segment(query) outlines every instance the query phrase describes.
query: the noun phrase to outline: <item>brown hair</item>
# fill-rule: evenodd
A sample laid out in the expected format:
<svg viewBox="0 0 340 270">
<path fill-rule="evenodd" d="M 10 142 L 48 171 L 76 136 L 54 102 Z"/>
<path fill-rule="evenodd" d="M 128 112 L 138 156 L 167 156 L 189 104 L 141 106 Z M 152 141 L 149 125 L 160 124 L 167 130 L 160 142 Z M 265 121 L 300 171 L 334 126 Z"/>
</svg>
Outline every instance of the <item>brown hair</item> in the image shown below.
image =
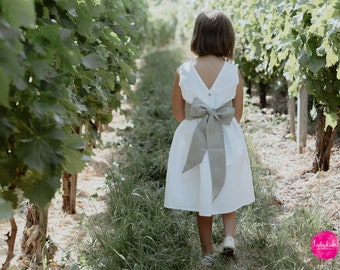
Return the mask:
<svg viewBox="0 0 340 270">
<path fill-rule="evenodd" d="M 210 55 L 214 55 L 220 57 L 225 57 L 230 59 L 234 58 L 233 57 L 235 42 L 235 34 L 233 26 L 230 19 L 222 11 L 215 11 L 201 12 L 196 19 L 191 44 L 191 51 L 199 56 Z"/>
</svg>

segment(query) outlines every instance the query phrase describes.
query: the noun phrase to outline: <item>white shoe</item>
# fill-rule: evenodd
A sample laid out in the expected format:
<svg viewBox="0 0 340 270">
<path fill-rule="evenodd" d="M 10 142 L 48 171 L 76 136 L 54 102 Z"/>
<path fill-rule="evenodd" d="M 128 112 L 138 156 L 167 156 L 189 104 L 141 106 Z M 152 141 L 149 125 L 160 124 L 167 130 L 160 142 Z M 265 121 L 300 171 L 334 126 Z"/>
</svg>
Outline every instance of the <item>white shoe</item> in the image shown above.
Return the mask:
<svg viewBox="0 0 340 270">
<path fill-rule="evenodd" d="M 232 236 L 228 236 L 224 238 L 223 245 L 223 253 L 226 255 L 234 255 L 235 249 L 235 240 Z"/>
<path fill-rule="evenodd" d="M 201 257 L 201 265 L 207 267 L 212 267 L 214 263 L 215 257 L 215 255 L 213 254 L 209 254 L 211 255 L 205 255 Z"/>
</svg>

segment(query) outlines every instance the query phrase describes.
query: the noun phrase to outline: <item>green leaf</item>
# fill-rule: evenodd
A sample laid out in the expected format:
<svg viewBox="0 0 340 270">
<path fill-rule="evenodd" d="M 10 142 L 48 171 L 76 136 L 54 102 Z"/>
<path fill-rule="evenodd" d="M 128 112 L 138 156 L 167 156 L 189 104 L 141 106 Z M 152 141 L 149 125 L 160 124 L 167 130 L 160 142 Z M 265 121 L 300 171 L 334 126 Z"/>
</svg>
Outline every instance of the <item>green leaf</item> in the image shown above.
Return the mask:
<svg viewBox="0 0 340 270">
<path fill-rule="evenodd" d="M 296 80 L 289 86 L 288 91 L 290 93 L 294 96 L 297 96 L 298 90 L 299 82 L 300 81 Z"/>
<path fill-rule="evenodd" d="M 29 107 L 34 113 L 38 118 L 42 118 L 47 116 L 47 115 L 56 113 L 61 111 L 62 110 L 59 103 L 58 102 L 55 98 L 45 93 L 38 100 L 38 98 L 29 105 Z"/>
<path fill-rule="evenodd" d="M 62 161 L 60 156 L 54 147 L 55 147 L 58 142 L 52 138 L 45 138 L 41 136 L 36 137 L 25 140 L 23 140 L 18 144 L 17 153 L 18 157 L 22 159 L 24 163 L 38 171 L 41 172 L 47 167 L 49 167 L 52 163 L 54 167 Z"/>
<path fill-rule="evenodd" d="M 13 209 L 17 208 L 18 203 L 18 199 L 17 194 L 15 190 L 9 189 L 11 190 L 6 190 L 2 192 L 0 192 L 0 197 L 1 197 L 5 200 L 11 203 L 11 205 Z"/>
<path fill-rule="evenodd" d="M 77 0 L 55 0 L 58 6 L 62 7 L 63 8 L 68 10 L 73 9 L 75 9 L 77 6 Z"/>
<path fill-rule="evenodd" d="M 63 44 L 61 40 L 60 26 L 56 24 L 52 24 L 50 25 L 44 25 L 40 27 L 40 29 L 39 33 L 41 36 L 42 37 L 50 42 L 50 44 L 55 50 L 59 50 Z M 46 46 L 46 43 L 43 43 L 46 41 L 34 40 L 37 42 L 39 41 L 40 44 L 38 45 L 42 46 Z"/>
<path fill-rule="evenodd" d="M 77 149 L 84 149 L 84 140 L 81 135 L 75 134 L 73 134 L 69 136 L 68 137 L 64 142 L 65 145 L 70 148 Z"/>
<path fill-rule="evenodd" d="M 17 175 L 17 161 L 15 158 L 6 156 L 0 159 L 0 186 L 7 186 L 9 185 L 16 179 Z"/>
<path fill-rule="evenodd" d="M 0 65 L 9 77 L 15 86 L 20 85 L 25 85 L 24 78 L 24 72 L 25 74 L 24 64 L 22 60 L 23 52 L 22 39 L 20 42 L 20 31 L 10 27 L 7 22 L 2 19 L 0 14 Z M 4 75 L 1 76 L 4 77 Z"/>
<path fill-rule="evenodd" d="M 310 62 L 307 65 L 311 71 L 315 74 L 319 72 L 321 69 L 325 67 L 326 63 L 326 62 L 325 58 L 318 57 L 313 55 Z"/>
<path fill-rule="evenodd" d="M 307 54 L 306 50 L 302 49 L 299 54 L 299 56 L 298 60 L 300 65 L 306 65 L 310 63 L 311 59 L 311 57 Z"/>
<path fill-rule="evenodd" d="M 334 65 L 338 62 L 339 62 L 339 56 L 335 53 L 333 49 L 330 49 L 327 54 L 326 57 L 326 67 L 330 67 Z"/>
<path fill-rule="evenodd" d="M 85 67 L 89 69 L 96 69 L 105 67 L 106 61 L 106 60 L 102 58 L 102 57 L 95 53 L 92 53 L 88 55 L 84 57 L 83 56 L 82 62 Z"/>
<path fill-rule="evenodd" d="M 85 37 L 86 37 L 92 41 L 94 41 L 93 38 L 93 20 L 92 22 L 93 15 L 90 9 L 85 1 L 79 1 L 78 6 L 76 10 L 76 14 L 77 14 L 76 18 L 77 24 L 76 22 L 77 28 L 77 32 L 81 35 Z"/>
<path fill-rule="evenodd" d="M 11 123 L 7 118 L 3 117 L 1 118 L 0 119 L 0 140 L 6 140 L 12 133 L 14 129 L 15 129 Z"/>
<path fill-rule="evenodd" d="M 326 112 L 324 113 L 326 118 L 325 125 L 325 131 L 327 127 L 330 126 L 334 129 L 337 125 L 338 119 L 338 117 L 336 113 L 326 113 Z"/>
<path fill-rule="evenodd" d="M 36 204 L 40 206 L 40 207 L 44 207 L 50 202 L 54 195 L 56 191 L 60 188 L 61 184 L 60 181 L 60 177 L 53 177 L 47 178 L 44 174 L 40 179 L 36 178 L 34 182 L 29 185 L 24 191 L 24 196 L 28 198 L 31 202 Z M 36 174 L 35 177 L 37 176 Z"/>
<path fill-rule="evenodd" d="M 12 206 L 11 202 L 6 200 L 1 197 L 0 198 L 0 220 L 3 219 L 8 219 L 12 217 Z"/>
<path fill-rule="evenodd" d="M 0 68 L 0 105 L 10 108 L 9 101 L 9 89 L 10 79 L 7 74 L 1 66 Z"/>
<path fill-rule="evenodd" d="M 65 160 L 63 166 L 64 164 L 64 169 L 71 174 L 75 174 L 78 173 L 82 171 L 85 165 L 85 161 L 83 160 L 82 159 L 82 155 L 79 151 L 64 147 L 64 158 Z"/>
<path fill-rule="evenodd" d="M 30 55 L 30 58 L 32 59 L 27 59 L 27 61 L 32 68 L 33 71 L 35 76 L 39 80 L 45 79 L 50 72 L 50 64 L 48 59 L 40 59 L 36 56 L 38 55 Z"/>
<path fill-rule="evenodd" d="M 2 0 L 2 7 L 4 16 L 11 25 L 15 27 L 21 27 L 34 28 L 36 23 L 35 22 L 35 11 L 34 0 Z"/>
</svg>

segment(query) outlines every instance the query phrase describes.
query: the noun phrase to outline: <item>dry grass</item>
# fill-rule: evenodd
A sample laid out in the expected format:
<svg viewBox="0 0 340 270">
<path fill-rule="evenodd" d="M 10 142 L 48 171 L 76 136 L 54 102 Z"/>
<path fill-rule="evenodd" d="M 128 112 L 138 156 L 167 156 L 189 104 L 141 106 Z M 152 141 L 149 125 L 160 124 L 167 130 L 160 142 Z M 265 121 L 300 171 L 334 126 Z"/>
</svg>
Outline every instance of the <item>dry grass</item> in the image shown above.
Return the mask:
<svg viewBox="0 0 340 270">
<path fill-rule="evenodd" d="M 331 159 L 331 167 L 329 171 L 315 174 L 311 173 L 304 173 L 312 167 L 313 157 L 313 152 L 315 148 L 315 136 L 309 134 L 307 140 L 307 145 L 303 154 L 297 154 L 297 143 L 291 139 L 291 136 L 288 131 L 287 116 L 284 114 L 275 114 L 273 110 L 262 110 L 252 104 L 245 110 L 244 129 L 247 135 L 252 141 L 261 160 L 265 166 L 275 171 L 275 182 L 274 195 L 277 203 L 282 205 L 285 210 L 292 211 L 298 206 L 311 208 L 319 210 L 321 215 L 332 224 L 335 232 L 339 234 L 340 230 L 340 138 L 337 138 L 333 147 Z M 256 103 L 256 97 L 250 103 Z"/>
</svg>

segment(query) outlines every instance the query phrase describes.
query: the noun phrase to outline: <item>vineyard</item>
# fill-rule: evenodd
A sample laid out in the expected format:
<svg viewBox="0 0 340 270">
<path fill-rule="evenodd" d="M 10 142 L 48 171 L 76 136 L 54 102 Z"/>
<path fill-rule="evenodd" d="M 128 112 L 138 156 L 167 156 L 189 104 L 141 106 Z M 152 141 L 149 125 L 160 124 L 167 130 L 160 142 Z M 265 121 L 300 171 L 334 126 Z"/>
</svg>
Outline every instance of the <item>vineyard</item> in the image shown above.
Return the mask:
<svg viewBox="0 0 340 270">
<path fill-rule="evenodd" d="M 240 258 L 242 269 L 339 269 L 339 257 L 323 263 L 309 256 L 308 241 L 318 231 L 329 229 L 339 235 L 340 226 L 339 191 L 340 57 L 340 2 L 335 0 L 254 1 L 211 1 L 57 0 L 0 0 L 0 218 L 10 224 L 7 235 L 1 235 L 6 241 L 8 253 L 1 269 L 12 269 L 15 245 L 20 245 L 26 269 L 190 269 L 197 267 L 194 261 L 198 254 L 193 216 L 187 213 L 169 212 L 163 208 L 163 195 L 168 151 L 176 124 L 171 115 L 171 93 L 174 71 L 182 61 L 188 57 L 188 45 L 195 16 L 204 8 L 216 8 L 227 12 L 233 21 L 237 35 L 235 61 L 243 76 L 247 95 L 244 128 L 248 135 L 257 197 L 257 202 L 239 214 L 241 239 L 250 244 L 241 244 L 247 251 Z M 113 157 L 104 168 L 108 193 L 106 214 L 88 229 L 92 239 L 68 268 L 54 265 L 53 239 L 49 239 L 47 231 L 51 201 L 60 193 L 60 209 L 67 215 L 77 214 L 79 175 L 87 171 L 98 149 L 109 148 Z M 288 153 L 281 150 L 286 146 L 279 144 L 282 155 L 292 155 L 300 167 L 295 167 L 294 178 L 285 176 L 279 168 L 264 168 L 270 164 L 263 149 L 274 156 L 266 142 L 255 143 L 262 133 L 275 134 L 270 126 L 280 129 L 286 127 L 282 141 L 290 147 Z M 104 141 L 102 136 L 110 127 L 112 116 L 119 118 L 117 111 L 133 119 L 132 132 L 127 130 L 119 142 Z M 297 195 L 312 190 L 311 197 L 319 198 L 322 211 L 313 213 L 314 203 L 298 204 L 287 197 L 285 185 L 294 186 Z M 19 232 L 14 213 L 24 207 L 26 221 L 24 230 Z M 277 184 L 283 192 L 272 192 L 274 177 L 270 177 L 275 169 L 279 171 Z M 254 247 L 266 251 L 257 258 L 251 251 Z M 263 127 L 260 120 L 263 115 L 273 123 Z M 270 221 L 269 213 L 280 212 L 275 219 Z M 313 186 L 317 184 L 326 196 L 322 196 Z M 319 176 L 328 175 L 323 187 Z M 297 228 L 291 232 L 285 231 L 284 226 Z M 303 225 L 302 217 L 310 222 Z M 303 178 L 307 184 L 298 185 Z M 257 109 L 247 109 L 255 104 Z M 266 161 L 261 166 L 260 158 Z"/>
</svg>

